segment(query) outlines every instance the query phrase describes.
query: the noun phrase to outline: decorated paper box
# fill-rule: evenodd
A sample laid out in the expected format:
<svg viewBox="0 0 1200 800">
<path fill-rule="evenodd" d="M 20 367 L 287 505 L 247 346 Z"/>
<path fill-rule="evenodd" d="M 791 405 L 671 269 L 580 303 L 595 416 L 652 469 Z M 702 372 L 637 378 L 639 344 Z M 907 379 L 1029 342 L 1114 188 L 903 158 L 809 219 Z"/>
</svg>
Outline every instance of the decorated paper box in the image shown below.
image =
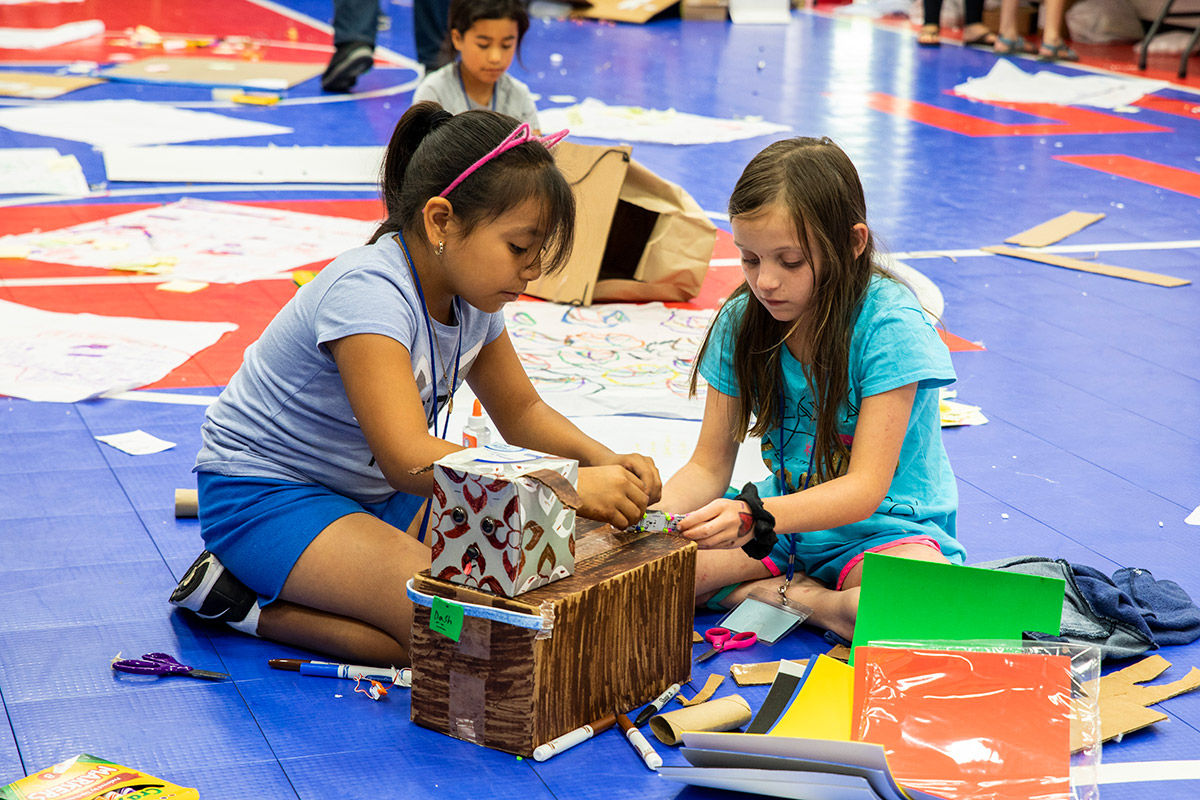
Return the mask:
<svg viewBox="0 0 1200 800">
<path fill-rule="evenodd" d="M 574 488 L 579 467 L 577 462 L 499 443 L 452 453 L 436 462 L 431 515 L 431 576 L 494 594 L 511 597 L 573 574 L 575 566 L 575 508 L 580 502 Z"/>
</svg>

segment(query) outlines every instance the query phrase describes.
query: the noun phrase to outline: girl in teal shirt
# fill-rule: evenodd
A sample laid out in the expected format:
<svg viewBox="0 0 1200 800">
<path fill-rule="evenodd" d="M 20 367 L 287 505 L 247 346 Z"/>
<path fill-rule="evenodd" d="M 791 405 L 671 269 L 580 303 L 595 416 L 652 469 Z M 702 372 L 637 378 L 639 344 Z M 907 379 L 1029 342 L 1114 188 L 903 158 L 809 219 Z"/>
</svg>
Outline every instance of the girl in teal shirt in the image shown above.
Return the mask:
<svg viewBox="0 0 1200 800">
<path fill-rule="evenodd" d="M 774 143 L 754 158 L 740 178 L 728 204 L 734 238 L 746 280 L 720 311 L 701 348 L 696 370 L 709 384 L 700 438 L 691 459 L 664 487 L 660 508 L 691 513 L 678 525 L 681 533 L 699 543 L 697 600 L 728 608 L 764 585 L 814 609 L 810 621 L 851 639 L 857 611 L 863 553 L 874 551 L 919 560 L 962 563 L 966 553 L 956 538 L 957 487 L 941 439 L 938 388 L 956 380 L 948 351 L 911 291 L 877 266 L 860 178 L 846 154 L 828 139 L 795 138 Z M 758 484 L 747 484 L 735 499 L 725 498 L 738 446 L 747 434 L 762 438 L 763 459 L 773 477 Z"/>
</svg>

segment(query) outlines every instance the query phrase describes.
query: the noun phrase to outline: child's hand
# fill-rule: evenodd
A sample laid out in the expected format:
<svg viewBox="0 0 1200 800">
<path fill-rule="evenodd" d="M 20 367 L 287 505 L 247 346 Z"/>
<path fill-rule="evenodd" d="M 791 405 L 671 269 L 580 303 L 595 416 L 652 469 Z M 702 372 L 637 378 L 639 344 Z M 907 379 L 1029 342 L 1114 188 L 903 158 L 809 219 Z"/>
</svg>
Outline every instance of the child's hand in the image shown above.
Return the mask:
<svg viewBox="0 0 1200 800">
<path fill-rule="evenodd" d="M 696 542 L 701 549 L 730 549 L 742 546 L 753 537 L 753 518 L 745 502 L 721 498 L 713 501 L 691 513 L 679 523 L 679 533 Z"/>
<path fill-rule="evenodd" d="M 619 529 L 624 529 L 640 520 L 648 504 L 649 498 L 640 478 L 625 466 L 613 465 L 580 468 L 578 475 L 578 492 L 583 502 L 578 512 L 581 516 L 607 523 Z"/>
<path fill-rule="evenodd" d="M 648 496 L 648 503 L 653 504 L 661 500 L 662 482 L 656 466 L 651 458 L 637 453 L 618 454 L 614 463 L 624 467 L 641 479 L 642 487 Z"/>
</svg>

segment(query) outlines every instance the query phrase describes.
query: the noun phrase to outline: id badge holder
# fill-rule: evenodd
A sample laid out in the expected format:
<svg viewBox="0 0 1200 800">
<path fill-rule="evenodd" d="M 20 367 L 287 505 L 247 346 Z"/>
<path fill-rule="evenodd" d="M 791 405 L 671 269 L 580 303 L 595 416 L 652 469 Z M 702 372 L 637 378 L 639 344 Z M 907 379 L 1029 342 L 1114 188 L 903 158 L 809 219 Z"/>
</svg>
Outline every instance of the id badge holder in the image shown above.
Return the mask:
<svg viewBox="0 0 1200 800">
<path fill-rule="evenodd" d="M 746 598 L 723 617 L 718 626 L 737 632 L 751 631 L 757 635 L 758 641 L 769 645 L 779 641 L 807 619 L 812 613 L 812 609 L 795 601 L 782 599 L 778 592 L 760 588 L 752 591 Z"/>
</svg>

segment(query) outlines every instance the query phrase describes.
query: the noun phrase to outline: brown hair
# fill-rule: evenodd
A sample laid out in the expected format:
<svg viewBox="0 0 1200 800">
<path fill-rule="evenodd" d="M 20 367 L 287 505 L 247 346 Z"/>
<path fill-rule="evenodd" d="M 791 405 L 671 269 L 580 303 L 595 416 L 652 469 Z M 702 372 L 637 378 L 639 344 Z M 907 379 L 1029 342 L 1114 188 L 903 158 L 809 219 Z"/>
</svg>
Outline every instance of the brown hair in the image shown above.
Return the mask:
<svg viewBox="0 0 1200 800">
<path fill-rule="evenodd" d="M 453 116 L 432 101 L 414 104 L 398 121 L 386 151 L 381 177 L 381 191 L 388 215 L 369 240 L 372 244 L 381 237 L 397 231 L 408 233 L 418 229 L 423 207 L 431 197 L 438 196 L 468 168 L 501 143 L 521 124 L 513 117 L 486 110 L 471 110 Z M 562 268 L 569 258 L 573 243 L 575 200 L 571 189 L 546 146 L 536 140 L 518 145 L 489 160 L 452 190 L 445 199 L 450 201 L 464 237 L 480 224 L 495 219 L 533 197 L 542 200 L 541 228 L 546 232 L 541 257 L 543 273 L 552 274 Z"/>
<path fill-rule="evenodd" d="M 784 411 L 780 406 L 784 379 L 779 351 L 799 323 L 809 347 L 810 362 L 802 367 L 817 410 L 811 482 L 815 484 L 835 477 L 850 454 L 838 433 L 837 420 L 842 416 L 849 391 L 848 361 L 853 323 L 872 275 L 885 273 L 874 262 L 874 240 L 869 231 L 862 252 L 855 257 L 855 224 L 866 224 L 865 198 L 858 173 L 846 154 L 828 138 L 799 137 L 776 142 L 759 153 L 744 170 L 731 195 L 728 210 L 731 218 L 751 218 L 773 207 L 783 209 L 794 222 L 796 237 L 809 264 L 821 262 L 809 311 L 796 323 L 777 322 L 755 298 L 744 281 L 720 313 L 744 306 L 740 322 L 728 327 L 735 340 L 718 343 L 718 347 L 733 347 L 733 368 L 739 391 L 738 412 L 733 435 L 740 442 L 747 434 L 760 437 L 781 426 Z M 709 330 L 693 367 L 691 390 L 695 393 L 699 365 L 711 343 L 714 327 Z"/>
</svg>

